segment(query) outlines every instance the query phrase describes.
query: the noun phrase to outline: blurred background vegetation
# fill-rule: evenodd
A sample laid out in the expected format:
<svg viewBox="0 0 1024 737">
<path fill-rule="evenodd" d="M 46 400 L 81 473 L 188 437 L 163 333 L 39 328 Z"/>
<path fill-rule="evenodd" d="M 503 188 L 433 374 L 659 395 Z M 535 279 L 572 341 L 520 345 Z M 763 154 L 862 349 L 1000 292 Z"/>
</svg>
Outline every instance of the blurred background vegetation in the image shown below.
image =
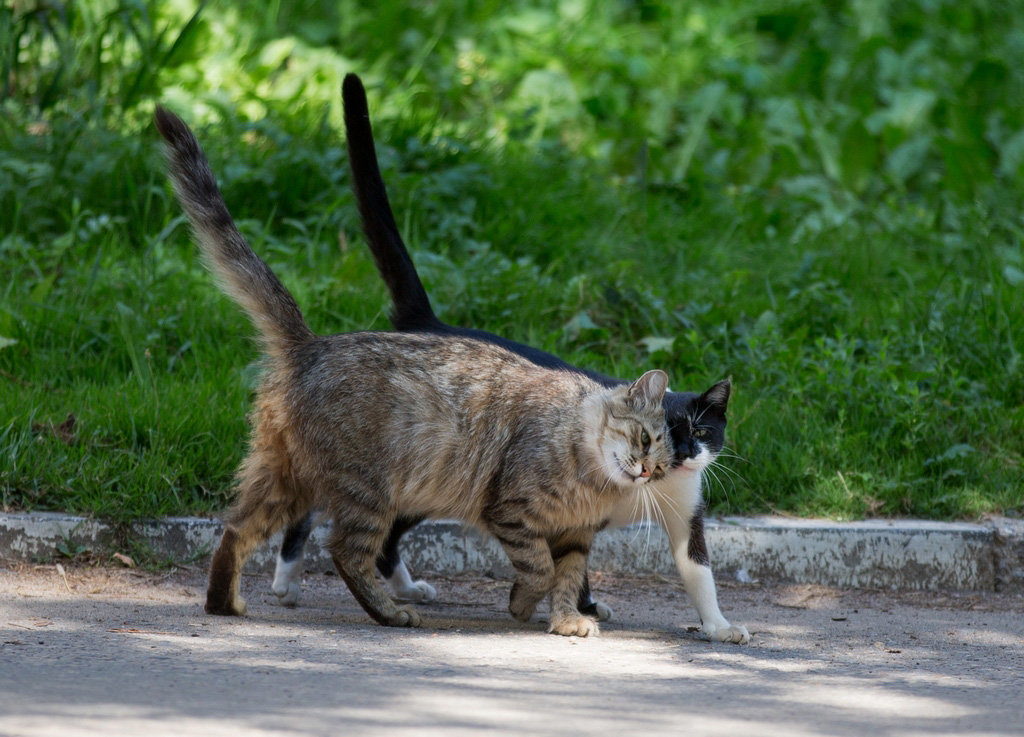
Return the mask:
<svg viewBox="0 0 1024 737">
<path fill-rule="evenodd" d="M 362 241 L 349 185 L 341 119 L 340 82 L 352 70 L 367 82 L 381 161 L 400 225 L 441 318 L 533 343 L 581 365 L 627 377 L 654 366 L 668 369 L 675 389 L 699 390 L 725 375 L 734 380 L 727 454 L 707 490 L 713 513 L 960 518 L 1024 512 L 1024 378 L 1020 359 L 1024 280 L 1021 206 L 1024 165 L 1024 13 L 1017 2 L 992 1 L 492 0 L 197 2 L 189 0 L 14 0 L 0 7 L 0 498 L 4 509 L 62 509 L 127 520 L 155 514 L 212 512 L 224 507 L 243 448 L 256 353 L 247 323 L 202 271 L 166 182 L 150 114 L 159 100 L 194 124 L 242 231 L 291 288 L 317 331 L 386 328 L 387 300 Z"/>
</svg>

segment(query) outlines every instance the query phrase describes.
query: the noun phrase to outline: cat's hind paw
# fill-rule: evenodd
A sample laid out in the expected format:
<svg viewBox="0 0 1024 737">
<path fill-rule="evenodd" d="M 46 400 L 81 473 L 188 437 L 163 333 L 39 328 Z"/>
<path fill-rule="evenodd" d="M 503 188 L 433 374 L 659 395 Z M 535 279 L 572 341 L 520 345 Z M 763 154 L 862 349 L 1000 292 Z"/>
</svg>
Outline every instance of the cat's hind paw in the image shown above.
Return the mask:
<svg viewBox="0 0 1024 737">
<path fill-rule="evenodd" d="M 599 627 L 597 622 L 589 617 L 576 613 L 572 614 L 552 616 L 549 629 L 549 633 L 567 636 L 578 636 L 583 637 L 599 635 Z"/>
<path fill-rule="evenodd" d="M 701 630 L 709 636 L 712 641 L 725 642 L 729 642 L 737 644 L 748 644 L 750 639 L 749 631 L 743 625 L 732 625 L 726 622 L 724 625 L 714 626 L 705 625 Z"/>
<path fill-rule="evenodd" d="M 387 617 L 384 623 L 388 626 L 401 627 L 417 627 L 421 626 L 422 620 L 421 615 L 412 607 L 408 606 L 404 606 L 398 608 L 391 616 Z"/>
<path fill-rule="evenodd" d="M 612 619 L 614 614 L 612 609 L 602 602 L 592 601 L 590 604 L 580 607 L 580 612 L 588 616 L 595 618 L 599 621 L 608 621 Z"/>
<path fill-rule="evenodd" d="M 531 618 L 535 611 L 537 605 L 543 597 L 525 587 L 517 580 L 511 589 L 509 603 L 509 611 L 515 619 L 521 622 L 526 622 Z"/>
<path fill-rule="evenodd" d="M 430 602 L 436 599 L 437 593 L 433 586 L 423 580 L 413 580 L 409 571 L 403 560 L 399 559 L 388 579 L 395 598 L 402 600 L 416 602 Z"/>
<path fill-rule="evenodd" d="M 408 601 L 423 603 L 435 601 L 437 594 L 436 589 L 424 580 L 411 581 L 408 586 L 395 587 L 394 592 L 396 598 Z"/>
<path fill-rule="evenodd" d="M 295 581 L 289 581 L 280 586 L 276 581 L 272 587 L 272 591 L 277 599 L 277 603 L 281 606 L 289 608 L 296 607 L 301 594 L 301 586 L 299 582 Z"/>
<path fill-rule="evenodd" d="M 229 600 L 222 597 L 210 595 L 208 594 L 207 600 L 204 607 L 205 613 L 220 616 L 244 616 L 247 610 L 246 602 L 241 597 L 236 596 Z"/>
<path fill-rule="evenodd" d="M 290 560 L 286 560 L 279 556 L 277 561 L 271 586 L 271 590 L 277 598 L 278 604 L 285 607 L 292 608 L 297 605 L 301 592 L 301 557 Z"/>
</svg>

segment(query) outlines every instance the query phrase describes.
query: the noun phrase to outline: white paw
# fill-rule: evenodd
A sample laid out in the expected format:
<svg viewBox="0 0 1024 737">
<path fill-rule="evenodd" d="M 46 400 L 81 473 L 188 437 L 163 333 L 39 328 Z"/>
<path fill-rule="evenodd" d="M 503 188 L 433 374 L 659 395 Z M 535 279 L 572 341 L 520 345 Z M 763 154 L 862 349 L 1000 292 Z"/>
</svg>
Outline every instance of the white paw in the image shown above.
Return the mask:
<svg viewBox="0 0 1024 737">
<path fill-rule="evenodd" d="M 280 606 L 292 608 L 296 606 L 300 597 L 301 591 L 301 586 L 299 582 L 295 581 L 291 581 L 279 582 L 275 580 L 272 586 L 272 590 L 276 597 Z"/>
<path fill-rule="evenodd" d="M 291 561 L 282 560 L 279 555 L 276 565 L 271 589 L 277 598 L 279 605 L 287 607 L 296 607 L 301 593 L 301 557 Z"/>
<path fill-rule="evenodd" d="M 435 600 L 437 595 L 435 588 L 422 579 L 394 589 L 395 597 L 402 600 L 417 602 L 430 602 Z"/>
<path fill-rule="evenodd" d="M 709 636 L 712 641 L 729 642 L 739 644 L 748 644 L 750 637 L 746 628 L 741 625 L 730 625 L 727 621 L 721 625 L 706 625 L 702 627 L 702 631 Z"/>
<path fill-rule="evenodd" d="M 612 609 L 608 606 L 601 602 L 595 602 L 596 614 L 598 620 L 603 622 L 612 620 L 614 614 Z"/>
</svg>

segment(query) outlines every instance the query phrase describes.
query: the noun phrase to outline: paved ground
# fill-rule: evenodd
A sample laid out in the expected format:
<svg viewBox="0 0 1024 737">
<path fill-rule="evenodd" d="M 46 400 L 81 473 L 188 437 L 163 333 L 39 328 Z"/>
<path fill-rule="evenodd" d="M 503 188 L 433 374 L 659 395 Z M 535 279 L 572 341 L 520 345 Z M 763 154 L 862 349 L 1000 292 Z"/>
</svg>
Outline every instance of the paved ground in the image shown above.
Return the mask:
<svg viewBox="0 0 1024 737">
<path fill-rule="evenodd" d="M 724 611 L 753 632 L 750 647 L 707 643 L 689 629 L 696 617 L 677 583 L 667 579 L 595 576 L 595 589 L 618 615 L 596 639 L 561 638 L 545 634 L 538 620 L 521 626 L 505 614 L 508 582 L 477 577 L 433 578 L 443 602 L 420 607 L 427 625 L 419 630 L 392 630 L 371 624 L 336 577 L 310 575 L 303 605 L 292 611 L 273 606 L 265 577 L 245 577 L 250 614 L 244 619 L 211 618 L 202 613 L 203 571 L 156 575 L 124 570 L 67 566 L 63 578 L 54 567 L 9 563 L 0 573 L 0 735 L 74 737 L 78 735 L 432 735 L 511 734 L 668 735 L 1024 735 L 1024 598 L 993 594 L 902 594 L 840 591 L 821 587 L 735 584 L 720 587 Z"/>
</svg>

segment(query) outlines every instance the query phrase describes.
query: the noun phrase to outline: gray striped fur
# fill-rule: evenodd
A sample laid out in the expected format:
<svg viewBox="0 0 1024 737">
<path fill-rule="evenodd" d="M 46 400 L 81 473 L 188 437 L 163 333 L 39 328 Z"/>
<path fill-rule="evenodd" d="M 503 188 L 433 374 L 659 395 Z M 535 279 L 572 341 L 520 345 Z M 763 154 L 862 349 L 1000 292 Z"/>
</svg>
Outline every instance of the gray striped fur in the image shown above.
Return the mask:
<svg viewBox="0 0 1024 737">
<path fill-rule="evenodd" d="M 662 403 L 668 376 L 651 370 L 630 385 L 607 388 L 581 373 L 541 367 L 502 347 L 468 337 L 407 333 L 352 333 L 321 337 L 310 332 L 293 298 L 236 229 L 197 141 L 182 120 L 158 107 L 155 121 L 167 144 L 170 177 L 204 255 L 225 291 L 246 310 L 262 338 L 269 365 L 258 391 L 250 449 L 238 475 L 238 497 L 226 517 L 226 531 L 212 561 L 206 607 L 209 613 L 242 615 L 246 607 L 239 594 L 240 568 L 258 543 L 315 508 L 325 511 L 334 521 L 329 547 L 337 568 L 359 603 L 378 623 L 413 627 L 422 621 L 414 608 L 397 606 L 374 576 L 375 561 L 397 516 L 455 517 L 490 532 L 502 543 L 517 573 L 508 608 L 517 619 L 528 619 L 541 599 L 551 595 L 551 631 L 561 634 L 597 634 L 597 624 L 576 609 L 592 537 L 618 504 L 642 493 L 646 484 L 663 478 L 673 461 Z"/>
</svg>

